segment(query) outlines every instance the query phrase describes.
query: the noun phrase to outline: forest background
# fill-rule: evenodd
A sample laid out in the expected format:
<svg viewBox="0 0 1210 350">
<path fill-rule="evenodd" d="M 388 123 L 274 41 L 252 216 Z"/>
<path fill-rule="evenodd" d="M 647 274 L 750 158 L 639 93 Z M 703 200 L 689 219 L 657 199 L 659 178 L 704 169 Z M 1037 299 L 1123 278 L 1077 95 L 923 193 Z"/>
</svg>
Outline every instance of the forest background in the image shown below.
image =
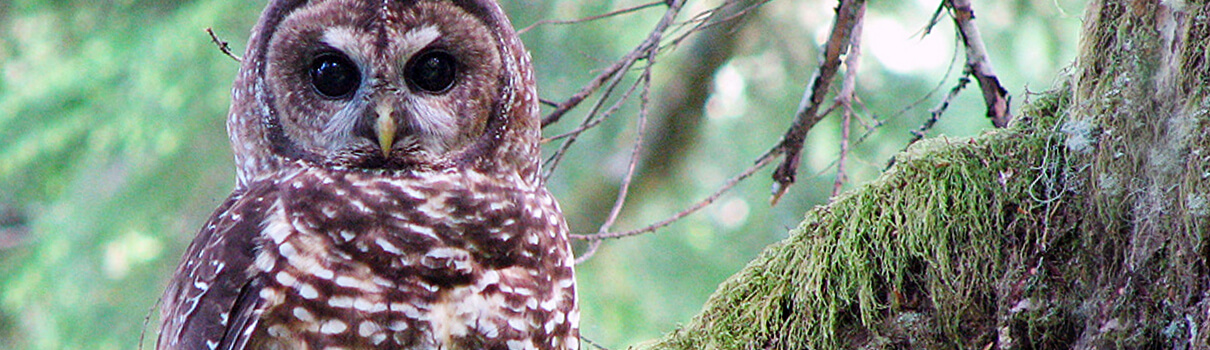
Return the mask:
<svg viewBox="0 0 1210 350">
<path fill-rule="evenodd" d="M 0 349 L 136 349 L 142 332 L 155 333 L 156 301 L 185 247 L 205 219 L 232 189 L 234 175 L 224 122 L 237 63 L 219 51 L 204 30 L 210 27 L 239 54 L 264 1 L 14 1 L 0 2 L 0 242 Z M 615 229 L 637 229 L 670 217 L 710 195 L 775 144 L 792 120 L 832 22 L 836 1 L 771 1 L 746 11 L 719 35 L 695 33 L 661 51 L 654 67 L 641 159 Z M 797 184 L 774 206 L 769 206 L 770 169 L 761 170 L 704 209 L 655 232 L 603 243 L 593 257 L 577 267 L 585 337 L 611 349 L 656 337 L 691 319 L 718 285 L 799 223 L 808 209 L 827 202 L 835 190 L 843 119 L 830 115 L 809 133 Z M 867 14 L 854 120 L 841 190 L 854 188 L 882 173 L 893 154 L 903 150 L 961 74 L 964 57 L 949 20 L 941 21 L 927 37 L 924 33 L 938 1 L 871 1 Z M 976 1 L 977 18 L 994 65 L 1016 108 L 1054 84 L 1074 58 L 1084 5 L 1079 0 Z M 645 39 L 664 13 L 662 4 L 589 22 L 538 25 L 520 35 L 534 57 L 541 97 L 554 101 L 564 100 Z M 627 171 L 639 122 L 638 98 L 630 100 L 596 128 L 581 135 L 555 170 L 548 185 L 560 201 L 574 232 L 593 233 L 607 218 Z M 522 1 L 504 3 L 515 27 L 524 28 L 543 20 L 572 20 L 644 5 L 643 1 Z M 982 98 L 977 89 L 968 89 L 926 135 L 959 142 L 990 129 Z M 548 138 L 575 129 L 590 105 L 583 105 L 543 131 Z M 677 20 L 685 24 L 720 3 L 690 0 Z M 560 145 L 554 141 L 543 145 L 549 157 Z M 625 77 L 625 84 L 639 79 L 638 69 Z"/>
</svg>

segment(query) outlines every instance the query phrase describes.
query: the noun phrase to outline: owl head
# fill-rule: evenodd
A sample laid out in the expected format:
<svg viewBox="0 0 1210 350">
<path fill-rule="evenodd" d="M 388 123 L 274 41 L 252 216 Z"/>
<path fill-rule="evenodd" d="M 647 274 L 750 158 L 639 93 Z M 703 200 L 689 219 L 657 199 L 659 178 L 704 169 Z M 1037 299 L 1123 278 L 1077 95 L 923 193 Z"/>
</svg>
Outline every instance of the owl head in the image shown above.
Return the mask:
<svg viewBox="0 0 1210 350">
<path fill-rule="evenodd" d="M 240 186 L 298 161 L 323 167 L 384 172 L 394 172 L 472 167 L 487 173 L 506 173 L 532 179 L 537 174 L 539 121 L 532 69 L 528 55 L 499 5 L 491 0 L 317 0 L 313 1 L 281 0 L 269 4 L 252 33 L 235 85 L 227 127 L 234 147 Z"/>
</svg>

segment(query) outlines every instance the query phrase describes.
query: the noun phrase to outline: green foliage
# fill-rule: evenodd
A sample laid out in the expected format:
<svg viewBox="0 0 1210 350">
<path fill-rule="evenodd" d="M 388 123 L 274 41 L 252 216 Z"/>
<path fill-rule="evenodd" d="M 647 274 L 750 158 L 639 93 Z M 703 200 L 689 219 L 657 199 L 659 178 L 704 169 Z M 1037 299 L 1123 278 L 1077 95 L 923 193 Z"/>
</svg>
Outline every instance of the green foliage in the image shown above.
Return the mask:
<svg viewBox="0 0 1210 350">
<path fill-rule="evenodd" d="M 66 4 L 18 3 L 4 23 L 4 84 L 0 98 L 0 140 L 0 180 L 9 185 L 0 191 L 0 199 L 28 215 L 29 234 L 19 246 L 0 255 L 4 272 L 0 276 L 0 310 L 18 327 L 15 340 L 0 342 L 18 348 L 58 349 L 63 348 L 128 349 L 134 347 L 147 315 L 185 242 L 217 200 L 222 199 L 232 176 L 229 168 L 214 166 L 229 159 L 221 119 L 228 95 L 225 91 L 237 65 L 214 53 L 213 47 L 198 35 L 205 26 L 246 27 L 252 19 L 224 17 L 229 12 L 252 12 L 258 6 L 233 2 L 203 1 L 176 5 L 92 3 Z"/>
</svg>

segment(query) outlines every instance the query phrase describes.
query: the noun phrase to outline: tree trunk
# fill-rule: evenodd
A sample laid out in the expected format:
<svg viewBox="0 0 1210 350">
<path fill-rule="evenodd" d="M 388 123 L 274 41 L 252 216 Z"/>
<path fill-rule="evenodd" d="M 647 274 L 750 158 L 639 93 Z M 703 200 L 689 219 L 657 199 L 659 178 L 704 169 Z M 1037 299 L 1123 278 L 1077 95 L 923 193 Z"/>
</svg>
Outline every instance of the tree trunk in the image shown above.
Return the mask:
<svg viewBox="0 0 1210 350">
<path fill-rule="evenodd" d="M 1035 99 L 1022 108 L 1014 125 L 970 140 L 940 139 L 922 141 L 897 157 L 896 165 L 875 181 L 810 211 L 789 238 L 768 248 L 752 263 L 720 286 L 697 317 L 666 337 L 636 346 L 642 349 L 1003 348 L 1210 348 L 1210 288 L 1206 261 L 1210 253 L 1207 231 L 1210 202 L 1210 146 L 1208 142 L 1210 7 L 1205 1 L 1146 1 L 1102 0 L 1089 4 L 1081 53 L 1066 85 Z"/>
</svg>

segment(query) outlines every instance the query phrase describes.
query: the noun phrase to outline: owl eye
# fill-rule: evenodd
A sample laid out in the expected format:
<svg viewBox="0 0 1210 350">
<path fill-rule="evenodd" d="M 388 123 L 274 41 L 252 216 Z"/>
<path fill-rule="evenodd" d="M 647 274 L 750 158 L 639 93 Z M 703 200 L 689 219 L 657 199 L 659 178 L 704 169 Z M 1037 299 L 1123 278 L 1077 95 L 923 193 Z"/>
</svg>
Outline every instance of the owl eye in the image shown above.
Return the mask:
<svg viewBox="0 0 1210 350">
<path fill-rule="evenodd" d="M 337 53 L 324 53 L 316 57 L 312 62 L 310 68 L 311 83 L 317 92 L 328 98 L 341 98 L 349 96 L 360 84 L 360 74 L 355 64 L 345 56 Z"/>
<path fill-rule="evenodd" d="M 456 71 L 456 61 L 452 55 L 443 51 L 429 51 L 417 55 L 406 65 L 405 72 L 407 82 L 414 88 L 433 93 L 441 93 L 450 88 L 454 83 Z"/>
</svg>

